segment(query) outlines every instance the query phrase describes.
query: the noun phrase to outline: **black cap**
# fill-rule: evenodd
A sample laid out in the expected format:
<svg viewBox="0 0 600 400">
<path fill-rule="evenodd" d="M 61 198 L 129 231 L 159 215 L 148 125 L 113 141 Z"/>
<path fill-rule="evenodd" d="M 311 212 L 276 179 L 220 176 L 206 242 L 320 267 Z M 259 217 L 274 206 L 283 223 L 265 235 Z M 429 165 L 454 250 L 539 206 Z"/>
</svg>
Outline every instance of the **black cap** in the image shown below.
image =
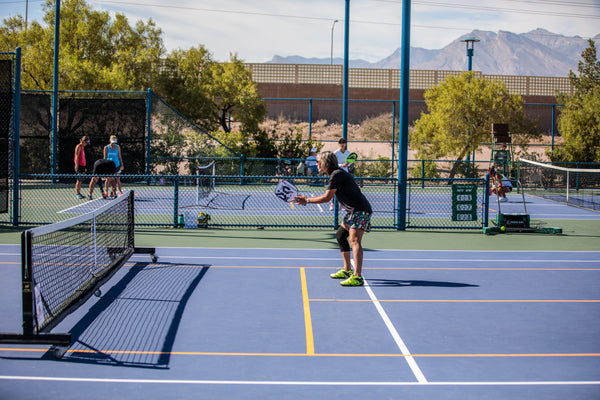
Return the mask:
<svg viewBox="0 0 600 400">
<path fill-rule="evenodd" d="M 347 143 L 347 140 L 344 138 L 340 138 L 338 142 L 338 144 Z"/>
</svg>

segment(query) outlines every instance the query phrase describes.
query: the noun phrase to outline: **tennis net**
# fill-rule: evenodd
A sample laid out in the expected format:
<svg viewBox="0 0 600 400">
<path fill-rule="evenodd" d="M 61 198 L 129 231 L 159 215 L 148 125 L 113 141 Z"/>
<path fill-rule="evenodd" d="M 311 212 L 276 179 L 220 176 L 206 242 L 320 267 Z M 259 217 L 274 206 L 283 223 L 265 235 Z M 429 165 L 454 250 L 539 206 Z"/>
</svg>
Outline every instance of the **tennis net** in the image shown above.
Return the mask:
<svg viewBox="0 0 600 400">
<path fill-rule="evenodd" d="M 136 250 L 134 246 L 134 192 L 130 191 L 91 212 L 68 220 L 23 231 L 21 240 L 22 264 L 23 335 L 11 334 L 0 334 L 0 342 L 9 343 L 44 343 L 66 345 L 70 344 L 70 334 L 44 335 L 93 294 L 98 294 L 98 288 L 118 270 Z M 143 252 L 153 253 L 153 249 L 143 249 Z"/>
<path fill-rule="evenodd" d="M 214 190 L 215 184 L 215 174 L 216 170 L 214 161 L 209 164 L 205 166 L 198 166 L 197 169 L 196 185 L 198 198 L 204 198 L 210 195 L 210 193 Z"/>
<path fill-rule="evenodd" d="M 600 169 L 591 169 L 567 168 L 523 159 L 519 159 L 519 179 L 523 187 L 528 193 L 551 200 L 589 209 L 600 211 Z"/>
</svg>

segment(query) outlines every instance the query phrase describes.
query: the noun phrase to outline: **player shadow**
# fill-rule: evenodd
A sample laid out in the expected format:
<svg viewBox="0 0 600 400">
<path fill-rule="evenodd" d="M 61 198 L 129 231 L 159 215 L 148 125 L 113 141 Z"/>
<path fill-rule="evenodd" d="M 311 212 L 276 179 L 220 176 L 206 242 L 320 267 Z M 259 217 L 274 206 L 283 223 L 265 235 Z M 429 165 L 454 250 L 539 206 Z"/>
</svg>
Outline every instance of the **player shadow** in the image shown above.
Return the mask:
<svg viewBox="0 0 600 400">
<path fill-rule="evenodd" d="M 435 281 L 413 280 L 396 280 L 373 278 L 368 278 L 368 282 L 369 286 L 388 287 L 405 287 L 409 286 L 430 287 L 479 287 L 479 285 L 464 283 L 451 282 Z"/>
<path fill-rule="evenodd" d="M 93 304 L 82 318 L 71 328 L 72 344 L 62 360 L 68 362 L 142 368 L 167 369 L 169 365 L 172 349 L 188 300 L 211 266 L 205 265 L 189 265 L 183 266 L 160 262 L 155 264 L 147 263 L 137 263 L 129 268 L 128 272 Z M 53 353 L 49 351 L 44 355 L 44 359 L 55 360 Z"/>
</svg>

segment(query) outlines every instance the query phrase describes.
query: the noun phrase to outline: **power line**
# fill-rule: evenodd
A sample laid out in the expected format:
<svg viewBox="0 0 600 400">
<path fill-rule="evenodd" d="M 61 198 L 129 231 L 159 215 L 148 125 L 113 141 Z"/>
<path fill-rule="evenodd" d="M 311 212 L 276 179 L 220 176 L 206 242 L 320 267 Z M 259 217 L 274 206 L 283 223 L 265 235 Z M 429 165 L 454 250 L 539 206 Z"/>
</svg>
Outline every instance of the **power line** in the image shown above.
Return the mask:
<svg viewBox="0 0 600 400">
<path fill-rule="evenodd" d="M 433 5 L 439 7 L 444 7 L 456 9 L 456 8 L 477 10 L 481 11 L 500 12 L 525 14 L 540 15 L 555 16 L 575 18 L 594 19 L 600 19 L 600 15 L 596 16 L 588 14 L 583 14 L 564 12 L 541 10 L 530 10 L 511 8 L 491 7 L 487 6 L 450 3 L 443 3 L 430 1 L 418 0 L 414 2 L 414 4 L 425 5 Z M 381 2 L 385 0 L 377 0 Z"/>
<path fill-rule="evenodd" d="M 598 4 L 594 2 L 590 3 L 578 1 L 549 0 L 548 0 L 500 0 L 500 2 L 509 2 L 527 4 L 527 5 L 534 4 L 540 4 L 567 7 L 596 8 L 600 8 Z M 435 5 L 450 7 L 465 6 L 465 3 L 456 3 L 442 2 Z M 402 0 L 370 0 L 373 1 L 391 3 L 401 4 Z M 414 0 L 412 4 L 428 3 L 425 1 Z M 489 8 L 495 9 L 502 10 L 502 8 L 494 7 Z M 519 9 L 515 9 L 515 13 L 521 10 Z M 470 6 L 474 8 L 480 8 L 477 6 Z"/>
<path fill-rule="evenodd" d="M 249 11 L 205 8 L 199 7 L 190 7 L 171 5 L 152 4 L 127 1 L 97 1 L 98 4 L 115 4 L 133 6 L 178 9 L 189 11 L 200 11 L 260 16 L 311 20 L 330 21 L 337 19 L 342 19 L 331 17 L 320 17 L 295 15 L 272 13 Z M 539 10 L 526 10 L 511 8 L 491 7 L 453 3 L 445 3 L 422 0 L 414 0 L 413 4 L 432 5 L 442 7 L 469 9 L 497 12 L 518 13 L 578 18 L 589 19 L 600 19 L 600 15 L 596 16 L 588 14 L 582 14 L 566 12 L 558 12 Z M 399 23 L 387 23 L 379 21 L 369 21 L 351 20 L 352 22 L 363 23 L 393 25 L 402 25 Z M 373 0 L 375 1 L 397 3 L 401 3 L 397 0 Z M 567 2 L 572 5 L 579 4 L 591 5 L 578 2 Z M 536 0 L 538 2 L 545 3 L 541 0 Z M 556 2 L 551 3 L 556 5 Z"/>
</svg>

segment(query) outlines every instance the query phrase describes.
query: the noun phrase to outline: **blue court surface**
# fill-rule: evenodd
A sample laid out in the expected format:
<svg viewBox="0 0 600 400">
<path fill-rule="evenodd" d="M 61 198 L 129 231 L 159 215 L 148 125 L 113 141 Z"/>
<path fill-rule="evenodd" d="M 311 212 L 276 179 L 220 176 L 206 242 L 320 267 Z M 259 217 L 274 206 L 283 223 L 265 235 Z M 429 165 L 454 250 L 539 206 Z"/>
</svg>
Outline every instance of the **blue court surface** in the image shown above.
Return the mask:
<svg viewBox="0 0 600 400">
<path fill-rule="evenodd" d="M 600 399 L 600 251 L 452 251 L 366 250 L 364 270 L 366 286 L 346 288 L 328 276 L 342 265 L 338 250 L 314 249 L 157 248 L 158 262 L 152 263 L 147 255 L 134 255 L 102 289 L 102 297 L 93 297 L 52 330 L 72 333 L 73 344 L 62 359 L 56 359 L 47 346 L 0 345 L 0 398 L 5 399 L 459 399 Z M 0 245 L 2 276 L 0 332 L 20 332 L 20 249 L 16 245 Z"/>
</svg>

